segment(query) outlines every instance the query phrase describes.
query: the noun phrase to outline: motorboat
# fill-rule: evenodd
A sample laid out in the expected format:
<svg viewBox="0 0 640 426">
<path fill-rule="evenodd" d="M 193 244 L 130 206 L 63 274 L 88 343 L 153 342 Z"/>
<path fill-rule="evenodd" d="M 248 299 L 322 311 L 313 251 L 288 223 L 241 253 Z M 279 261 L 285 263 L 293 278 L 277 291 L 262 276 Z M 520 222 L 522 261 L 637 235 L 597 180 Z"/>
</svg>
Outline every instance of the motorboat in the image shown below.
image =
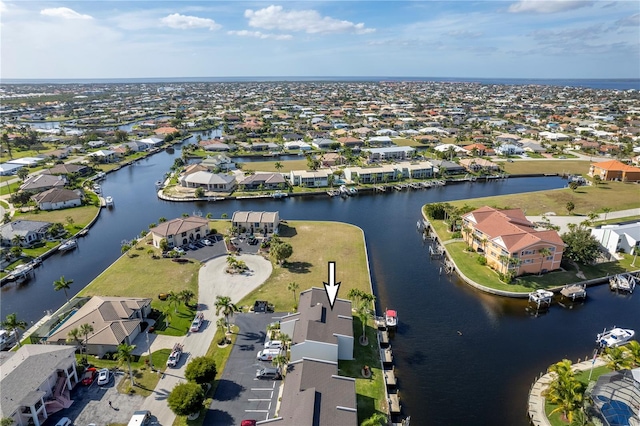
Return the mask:
<svg viewBox="0 0 640 426">
<path fill-rule="evenodd" d="M 70 239 L 60 245 L 58 249 L 59 251 L 64 252 L 75 249 L 77 246 L 77 241 L 74 239 Z"/>
<path fill-rule="evenodd" d="M 388 328 L 393 328 L 397 327 L 397 311 L 389 309 L 387 309 L 385 313 L 385 323 Z"/>
<path fill-rule="evenodd" d="M 603 348 L 616 347 L 632 339 L 635 335 L 635 331 L 631 329 L 626 329 L 615 327 L 607 331 L 606 329 L 601 333 L 597 334 L 596 343 Z"/>
<path fill-rule="evenodd" d="M 287 193 L 279 191 L 277 191 L 272 194 L 272 198 L 277 199 L 279 199 L 287 197 L 288 195 Z"/>
<path fill-rule="evenodd" d="M 358 191 L 357 188 L 353 187 L 349 187 L 351 188 L 348 188 L 349 194 L 352 195 L 357 195 Z"/>
<path fill-rule="evenodd" d="M 94 192 L 98 194 L 101 193 L 102 188 L 101 187 L 100 185 L 95 184 L 93 187 Z"/>
<path fill-rule="evenodd" d="M 4 350 L 11 347 L 15 342 L 16 340 L 15 336 L 16 337 L 14 333 L 10 333 L 9 331 L 4 329 L 0 329 L 0 350 Z"/>
<path fill-rule="evenodd" d="M 105 199 L 105 203 L 107 207 L 112 207 L 114 203 L 112 196 L 107 196 Z"/>
<path fill-rule="evenodd" d="M 15 281 L 22 282 L 26 281 L 31 275 L 33 271 L 33 266 L 30 262 L 26 264 L 23 264 L 18 266 L 12 271 L 8 274 L 7 279 L 11 281 Z"/>
</svg>

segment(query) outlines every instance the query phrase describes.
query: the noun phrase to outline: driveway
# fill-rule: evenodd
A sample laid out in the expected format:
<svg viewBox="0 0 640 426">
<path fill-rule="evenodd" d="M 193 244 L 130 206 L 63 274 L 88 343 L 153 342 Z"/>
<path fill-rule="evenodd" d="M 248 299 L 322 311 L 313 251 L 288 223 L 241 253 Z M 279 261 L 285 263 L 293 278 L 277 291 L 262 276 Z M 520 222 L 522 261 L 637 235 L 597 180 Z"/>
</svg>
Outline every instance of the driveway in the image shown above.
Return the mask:
<svg viewBox="0 0 640 426">
<path fill-rule="evenodd" d="M 283 317 L 287 313 L 248 313 L 235 315 L 235 323 L 239 326 L 240 330 L 215 393 L 214 399 L 205 417 L 204 424 L 209 425 L 224 426 L 239 425 L 243 419 L 266 420 L 274 417 L 281 380 L 260 380 L 255 377 L 256 370 L 263 367 L 271 366 L 271 362 L 263 362 L 256 359 L 257 352 L 263 348 L 266 335 L 266 328 L 270 323 Z"/>
<path fill-rule="evenodd" d="M 184 374 L 185 367 L 191 358 L 205 355 L 214 337 L 216 330 L 215 323 L 220 316 L 215 315 L 215 303 L 217 296 L 228 296 L 235 303 L 259 286 L 271 275 L 272 269 L 271 262 L 260 256 L 242 255 L 237 258 L 245 262 L 249 269 L 246 273 L 233 275 L 225 273 L 226 265 L 226 256 L 219 256 L 209 261 L 200 269 L 199 278 L 199 310 L 204 313 L 205 322 L 199 332 L 189 333 L 182 340 L 184 351 L 177 368 L 168 368 L 151 395 L 145 399 L 140 409 L 151 411 L 161 425 L 168 426 L 172 425 L 175 419 L 175 414 L 169 409 L 166 399 L 176 385 L 185 381 Z M 224 245 L 219 242 L 215 244 Z"/>
<path fill-rule="evenodd" d="M 190 249 L 186 251 L 184 257 L 194 259 L 203 262 L 207 261 L 216 257 L 223 256 L 227 256 L 227 251 L 223 239 L 221 235 L 218 235 L 207 238 L 214 243 L 210 246 L 204 246 L 200 248 L 193 250 Z"/>
</svg>

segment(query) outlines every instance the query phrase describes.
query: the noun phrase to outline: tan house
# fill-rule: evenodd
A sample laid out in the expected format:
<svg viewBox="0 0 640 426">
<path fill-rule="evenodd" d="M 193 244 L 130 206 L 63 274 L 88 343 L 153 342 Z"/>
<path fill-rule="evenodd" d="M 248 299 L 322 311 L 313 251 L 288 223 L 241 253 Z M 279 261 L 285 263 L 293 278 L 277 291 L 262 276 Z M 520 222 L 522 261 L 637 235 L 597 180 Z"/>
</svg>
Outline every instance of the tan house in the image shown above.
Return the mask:
<svg viewBox="0 0 640 426">
<path fill-rule="evenodd" d="M 491 207 L 485 206 L 462 216 L 463 225 L 462 232 L 466 243 L 474 249 L 484 254 L 490 267 L 502 273 L 510 272 L 517 276 L 524 274 L 534 274 L 559 269 L 565 244 L 555 230 L 536 230 L 533 224 L 527 220 L 521 209 L 499 210 Z"/>
<path fill-rule="evenodd" d="M 55 346 L 26 344 L 14 352 L 0 352 L 0 414 L 3 419 L 7 418 L 13 420 L 13 424 L 20 426 L 32 425 L 41 426 L 51 414 L 71 406 L 70 391 L 79 381 L 75 355 L 76 347 L 67 345 Z"/>
<path fill-rule="evenodd" d="M 611 160 L 611 161 L 592 163 L 588 175 L 593 177 L 598 176 L 603 180 L 611 181 L 612 180 L 616 180 L 628 182 L 636 182 L 640 181 L 640 168 L 628 165 L 616 160 Z"/>
<path fill-rule="evenodd" d="M 240 230 L 245 229 L 243 232 L 256 233 L 262 233 L 266 235 L 274 234 L 278 234 L 279 218 L 279 212 L 264 212 L 242 211 L 235 211 L 232 217 L 232 226 Z"/>
<path fill-rule="evenodd" d="M 131 344 L 136 337 L 141 331 L 141 324 L 151 311 L 151 299 L 145 298 L 131 298 L 94 296 L 50 335 L 46 339 L 46 343 L 59 345 L 67 343 L 70 331 L 84 324 L 91 324 L 94 331 L 88 335 L 86 350 L 88 354 L 102 357 L 108 352 L 116 352 L 118 345 L 124 343 Z"/>
<path fill-rule="evenodd" d="M 491 161 L 481 158 L 462 158 L 459 162 L 465 169 L 471 172 L 476 172 L 482 170 L 492 171 L 496 171 L 500 169 L 499 165 Z"/>
<path fill-rule="evenodd" d="M 209 220 L 205 218 L 194 216 L 183 218 L 177 218 L 160 224 L 150 230 L 153 240 L 153 245 L 160 249 L 160 242 L 163 238 L 166 239 L 170 248 L 180 246 L 202 238 L 209 234 Z"/>
</svg>

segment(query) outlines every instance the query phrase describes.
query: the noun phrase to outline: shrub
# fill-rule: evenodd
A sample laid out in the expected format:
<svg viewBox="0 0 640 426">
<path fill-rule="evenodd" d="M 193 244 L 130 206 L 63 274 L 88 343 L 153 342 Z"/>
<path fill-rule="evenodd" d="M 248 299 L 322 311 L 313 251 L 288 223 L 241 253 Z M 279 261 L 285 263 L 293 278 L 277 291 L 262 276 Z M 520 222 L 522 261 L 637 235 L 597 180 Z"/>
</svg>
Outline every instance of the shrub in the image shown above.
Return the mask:
<svg viewBox="0 0 640 426">
<path fill-rule="evenodd" d="M 185 370 L 185 378 L 198 384 L 201 385 L 212 382 L 215 378 L 217 371 L 215 361 L 211 358 L 201 356 L 193 359 L 187 366 Z"/>
<path fill-rule="evenodd" d="M 483 266 L 485 266 L 487 263 L 487 259 L 483 256 L 481 255 L 476 258 L 477 263 Z"/>
<path fill-rule="evenodd" d="M 195 383 L 188 382 L 176 385 L 168 397 L 167 402 L 170 408 L 176 415 L 183 416 L 187 416 L 200 411 L 202 409 L 205 398 L 204 392 L 201 386 Z"/>
</svg>

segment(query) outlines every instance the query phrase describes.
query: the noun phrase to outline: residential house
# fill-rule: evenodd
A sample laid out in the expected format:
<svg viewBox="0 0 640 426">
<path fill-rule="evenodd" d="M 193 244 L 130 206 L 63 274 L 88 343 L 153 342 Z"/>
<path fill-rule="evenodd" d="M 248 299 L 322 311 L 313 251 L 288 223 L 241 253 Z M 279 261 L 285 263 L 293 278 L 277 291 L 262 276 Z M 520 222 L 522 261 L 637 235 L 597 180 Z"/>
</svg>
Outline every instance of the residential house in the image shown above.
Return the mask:
<svg viewBox="0 0 640 426">
<path fill-rule="evenodd" d="M 410 157 L 413 152 L 415 152 L 414 148 L 406 146 L 392 146 L 394 147 L 372 148 L 364 148 L 362 151 L 367 155 L 370 162 L 392 160 L 404 160 Z"/>
<path fill-rule="evenodd" d="M 510 144 L 506 143 L 508 144 L 503 144 L 499 146 L 495 149 L 496 154 L 501 155 L 520 155 L 524 153 L 524 151 L 522 147 L 516 145 Z"/>
<path fill-rule="evenodd" d="M 404 178 L 417 179 L 425 179 L 433 177 L 434 170 L 433 163 L 426 161 L 413 163 L 405 162 L 398 163 L 394 165 L 399 175 L 403 176 Z"/>
<path fill-rule="evenodd" d="M 83 191 L 81 189 L 71 190 L 60 188 L 53 188 L 34 195 L 31 197 L 37 204 L 39 209 L 47 211 L 56 210 L 80 206 L 82 202 L 84 195 Z"/>
<path fill-rule="evenodd" d="M 96 148 L 102 146 L 103 146 L 107 143 L 103 140 L 93 140 L 95 141 L 91 141 L 87 142 L 87 145 L 91 148 Z"/>
<path fill-rule="evenodd" d="M 459 164 L 451 161 L 434 159 L 428 160 L 433 164 L 434 168 L 434 173 L 442 175 L 447 174 L 451 175 L 465 173 L 465 168 Z"/>
<path fill-rule="evenodd" d="M 510 144 L 514 145 L 518 143 L 520 141 L 521 137 L 518 135 L 511 134 L 507 133 L 499 134 L 496 138 L 496 142 L 502 144 Z"/>
<path fill-rule="evenodd" d="M 640 368 L 636 368 L 631 370 L 627 369 L 606 373 L 598 377 L 598 379 L 590 394 L 593 402 L 593 408 L 600 421 L 599 423 L 607 426 L 630 425 L 635 425 L 640 424 L 640 384 Z"/>
<path fill-rule="evenodd" d="M 533 274 L 559 269 L 565 244 L 555 230 L 536 230 L 534 225 L 527 220 L 521 209 L 499 210 L 491 207 L 485 206 L 462 216 L 463 227 L 462 232 L 466 243 L 475 250 L 484 253 L 488 265 L 502 273 L 510 272 L 517 276 L 528 273 Z"/>
<path fill-rule="evenodd" d="M 232 226 L 237 229 L 243 229 L 251 233 L 263 233 L 264 235 L 277 234 L 280 221 L 279 216 L 279 212 L 264 212 L 242 211 L 235 211 L 232 217 Z"/>
<path fill-rule="evenodd" d="M 260 190 L 283 189 L 287 186 L 286 180 L 281 173 L 265 172 L 257 172 L 253 174 L 248 175 L 238 182 L 238 185 L 241 190 Z"/>
<path fill-rule="evenodd" d="M 104 163 L 109 163 L 113 162 L 118 161 L 119 155 L 115 151 L 106 149 L 104 150 L 99 150 L 92 153 L 87 154 L 87 157 L 97 158 L 99 162 Z"/>
<path fill-rule="evenodd" d="M 352 182 L 366 184 L 374 183 L 392 182 L 398 179 L 398 171 L 394 165 L 387 164 L 383 164 L 375 167 L 348 167 L 344 169 L 345 180 Z"/>
<path fill-rule="evenodd" d="M 300 293 L 298 308 L 298 312 L 283 317 L 280 321 L 280 328 L 281 332 L 291 337 L 290 357 L 291 363 L 308 357 L 333 362 L 353 359 L 354 340 L 353 333 L 353 320 L 350 300 L 336 298 L 332 309 L 324 289 L 313 287 Z"/>
<path fill-rule="evenodd" d="M 162 223 L 148 231 L 152 234 L 153 241 L 153 245 L 158 248 L 160 247 L 160 242 L 163 238 L 166 239 L 170 248 L 180 246 L 196 240 L 198 240 L 209 234 L 209 220 L 201 217 L 191 216 L 184 218 L 178 218 Z"/>
<path fill-rule="evenodd" d="M 184 175 L 179 178 L 179 182 L 181 186 L 189 188 L 203 188 L 208 191 L 221 192 L 231 192 L 235 190 L 237 186 L 235 176 L 217 173 L 213 173 L 206 171 L 199 171 Z"/>
<path fill-rule="evenodd" d="M 333 144 L 337 143 L 336 141 L 331 139 L 325 138 L 315 138 L 311 143 L 311 145 L 317 149 L 323 150 L 330 149 Z"/>
<path fill-rule="evenodd" d="M 216 154 L 212 156 L 207 156 L 200 164 L 206 167 L 209 171 L 222 170 L 236 170 L 236 165 L 231 158 L 224 154 Z"/>
<path fill-rule="evenodd" d="M 28 176 L 20 187 L 19 186 L 20 191 L 28 191 L 37 192 L 46 190 L 52 188 L 63 188 L 67 181 L 66 177 L 62 175 L 57 176 L 46 174 L 38 174 L 34 175 Z"/>
<path fill-rule="evenodd" d="M 17 236 L 20 240 L 20 245 L 24 247 L 28 247 L 47 237 L 48 230 L 52 224 L 48 222 L 27 220 L 13 220 L 15 221 L 0 225 L 0 230 L 1 242 L 3 247 L 10 247 L 13 243 L 13 239 Z"/>
<path fill-rule="evenodd" d="M 467 153 L 468 155 L 473 156 L 482 156 L 486 155 L 487 151 L 487 147 L 483 144 L 477 143 L 475 143 L 462 147 Z"/>
<path fill-rule="evenodd" d="M 337 143 L 338 142 L 344 147 L 349 147 L 353 148 L 358 147 L 364 145 L 364 142 L 360 139 L 353 137 L 345 136 L 347 137 L 341 137 L 337 139 Z"/>
<path fill-rule="evenodd" d="M 22 157 L 18 158 L 12 159 L 6 162 L 9 164 L 14 164 L 27 167 L 35 167 L 39 164 L 45 161 L 45 159 L 44 158 L 34 157 Z"/>
<path fill-rule="evenodd" d="M 459 164 L 469 171 L 472 172 L 477 172 L 481 170 L 492 171 L 496 171 L 500 169 L 499 165 L 491 161 L 481 158 L 467 158 L 459 160 Z"/>
<path fill-rule="evenodd" d="M 294 170 L 290 171 L 289 178 L 292 185 L 304 187 L 325 187 L 329 185 L 329 178 L 332 174 L 332 171 L 327 169 L 322 169 L 320 170 L 314 170 L 310 171 L 302 170 Z"/>
<path fill-rule="evenodd" d="M 312 148 L 312 146 L 306 142 L 305 142 L 301 140 L 294 140 L 292 141 L 284 142 L 283 146 L 287 150 L 291 150 L 310 151 Z"/>
<path fill-rule="evenodd" d="M 66 345 L 54 346 L 31 344 L 25 344 L 16 351 L 0 352 L 0 414 L 3 419 L 7 418 L 13 420 L 13 424 L 20 426 L 41 426 L 51 414 L 71 406 L 70 391 L 79 381 L 75 355 L 76 347 Z"/>
<path fill-rule="evenodd" d="M 612 255 L 620 252 L 627 253 L 631 253 L 634 248 L 640 252 L 640 222 L 633 222 L 635 223 L 607 225 L 592 229 L 591 233 L 606 250 Z"/>
<path fill-rule="evenodd" d="M 268 422 L 278 426 L 323 425 L 358 426 L 355 384 L 355 379 L 339 375 L 338 362 L 309 358 L 304 358 L 288 363 L 286 379 L 282 393 L 278 417 L 269 420 Z"/>
<path fill-rule="evenodd" d="M 68 319 L 56 328 L 45 340 L 46 344 L 61 345 L 66 343 L 71 330 L 78 328 L 83 324 L 91 324 L 94 330 L 87 335 L 86 346 L 86 354 L 102 357 L 107 353 L 116 353 L 119 345 L 125 343 L 130 345 L 142 330 L 142 324 L 151 312 L 151 298 L 137 298 L 93 296 Z"/>
<path fill-rule="evenodd" d="M 388 136 L 375 136 L 368 138 L 367 142 L 368 142 L 369 146 L 389 146 L 393 145 L 393 143 L 392 139 Z"/>
<path fill-rule="evenodd" d="M 177 128 L 168 126 L 166 127 L 162 127 L 158 128 L 153 132 L 157 135 L 159 135 L 164 136 L 173 134 L 177 132 L 179 132 Z"/>
<path fill-rule="evenodd" d="M 337 165 L 340 165 L 344 163 L 344 158 L 341 154 L 333 152 L 328 152 L 330 153 L 324 153 L 321 158 L 322 166 L 323 167 L 333 167 Z"/>
<path fill-rule="evenodd" d="M 86 165 L 70 164 L 57 164 L 52 167 L 43 170 L 41 174 L 60 175 L 76 174 L 80 176 L 84 176 L 90 173 L 91 169 Z"/>
<path fill-rule="evenodd" d="M 198 143 L 200 147 L 207 151 L 230 151 L 231 147 L 227 144 L 217 139 L 211 140 L 203 140 Z"/>
<path fill-rule="evenodd" d="M 640 181 L 640 168 L 628 165 L 625 164 L 617 160 L 613 160 L 609 161 L 601 162 L 591 164 L 588 175 L 593 177 L 598 176 L 603 180 L 609 181 L 613 180 L 629 182 L 636 182 Z"/>
<path fill-rule="evenodd" d="M 24 167 L 23 165 L 6 163 L 2 163 L 1 165 L 0 163 L 0 176 L 8 176 L 16 174 L 18 170 Z"/>
</svg>

